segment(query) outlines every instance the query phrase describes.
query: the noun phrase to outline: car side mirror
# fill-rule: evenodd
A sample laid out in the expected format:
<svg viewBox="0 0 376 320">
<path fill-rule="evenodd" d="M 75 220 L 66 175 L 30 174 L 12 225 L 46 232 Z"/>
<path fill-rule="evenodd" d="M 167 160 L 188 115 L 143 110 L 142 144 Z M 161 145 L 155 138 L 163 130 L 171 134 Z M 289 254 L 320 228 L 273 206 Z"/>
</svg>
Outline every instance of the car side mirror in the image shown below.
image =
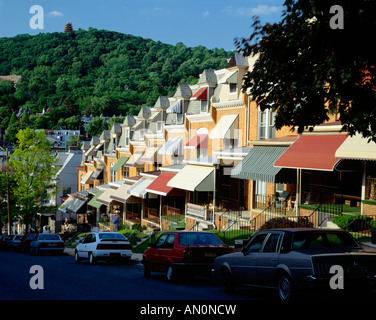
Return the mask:
<svg viewBox="0 0 376 320">
<path fill-rule="evenodd" d="M 150 248 L 154 248 L 155 246 L 155 244 L 151 242 L 149 243 L 148 244 L 149 249 Z"/>
<path fill-rule="evenodd" d="M 242 250 L 241 250 L 244 255 L 247 255 L 248 251 L 247 247 L 243 247 Z"/>
<path fill-rule="evenodd" d="M 82 239 L 78 241 L 80 242 L 78 243 L 83 243 L 83 239 Z"/>
</svg>

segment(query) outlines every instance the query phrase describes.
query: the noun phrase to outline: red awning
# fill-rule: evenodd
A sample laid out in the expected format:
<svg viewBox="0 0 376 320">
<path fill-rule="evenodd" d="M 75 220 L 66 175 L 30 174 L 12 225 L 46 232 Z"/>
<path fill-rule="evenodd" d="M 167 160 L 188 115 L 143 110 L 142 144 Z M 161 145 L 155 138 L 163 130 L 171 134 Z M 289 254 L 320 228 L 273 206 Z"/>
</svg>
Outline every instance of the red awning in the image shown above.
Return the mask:
<svg viewBox="0 0 376 320">
<path fill-rule="evenodd" d="M 191 98 L 192 99 L 203 100 L 207 100 L 207 88 L 202 88 L 198 90 Z"/>
<path fill-rule="evenodd" d="M 208 135 L 206 134 L 198 134 L 195 136 L 187 143 L 185 147 L 191 149 L 207 149 L 208 147 Z"/>
<path fill-rule="evenodd" d="M 317 170 L 328 171 L 333 171 L 335 166 L 340 159 L 335 159 L 335 153 L 348 136 L 347 134 L 307 134 L 299 137 L 277 160 L 274 165 L 276 167 Z"/>
<path fill-rule="evenodd" d="M 176 189 L 172 187 L 167 186 L 167 183 L 176 175 L 173 173 L 167 173 L 163 172 L 144 190 L 151 193 L 158 194 L 163 196 L 172 195 L 184 195 L 186 191 Z"/>
</svg>

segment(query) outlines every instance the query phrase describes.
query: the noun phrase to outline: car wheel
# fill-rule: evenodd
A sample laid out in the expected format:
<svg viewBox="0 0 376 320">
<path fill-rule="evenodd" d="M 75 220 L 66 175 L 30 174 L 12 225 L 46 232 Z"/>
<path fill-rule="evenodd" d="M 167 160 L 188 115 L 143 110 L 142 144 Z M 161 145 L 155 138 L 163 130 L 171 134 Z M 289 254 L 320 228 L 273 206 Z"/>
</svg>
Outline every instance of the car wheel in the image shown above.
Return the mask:
<svg viewBox="0 0 376 320">
<path fill-rule="evenodd" d="M 89 256 L 89 263 L 91 264 L 95 264 L 96 260 L 92 253 L 90 251 Z"/>
<path fill-rule="evenodd" d="M 176 272 L 172 265 L 168 265 L 167 270 L 167 280 L 171 282 L 174 282 L 176 279 Z"/>
<path fill-rule="evenodd" d="M 293 299 L 293 295 L 294 291 L 292 279 L 287 275 L 286 274 L 282 274 L 279 278 L 278 283 L 278 291 L 279 297 L 281 301 L 290 301 Z"/>
<path fill-rule="evenodd" d="M 77 251 L 75 251 L 75 263 L 78 263 L 76 264 L 80 263 L 80 259 L 81 260 Z"/>
<path fill-rule="evenodd" d="M 233 293 L 235 290 L 235 283 L 231 274 L 229 270 L 227 268 L 222 271 L 222 277 L 224 282 L 225 288 L 225 292 L 228 293 Z"/>
</svg>

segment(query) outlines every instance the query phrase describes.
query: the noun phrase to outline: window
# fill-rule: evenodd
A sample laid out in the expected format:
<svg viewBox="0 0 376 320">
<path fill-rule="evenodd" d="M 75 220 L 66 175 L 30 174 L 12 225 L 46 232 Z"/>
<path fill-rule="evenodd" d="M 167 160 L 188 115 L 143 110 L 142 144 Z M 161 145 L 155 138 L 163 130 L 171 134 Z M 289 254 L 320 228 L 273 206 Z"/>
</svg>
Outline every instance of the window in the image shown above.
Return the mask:
<svg viewBox="0 0 376 320">
<path fill-rule="evenodd" d="M 208 104 L 207 100 L 202 100 L 201 103 L 201 112 L 203 113 L 207 113 L 208 111 Z"/>
<path fill-rule="evenodd" d="M 91 243 L 96 241 L 96 239 L 95 234 L 90 234 L 84 239 L 83 243 Z"/>
<path fill-rule="evenodd" d="M 162 247 L 164 244 L 167 238 L 168 234 L 162 234 L 158 239 L 155 245 L 155 247 Z"/>
<path fill-rule="evenodd" d="M 267 109 L 263 111 L 262 112 L 259 108 L 258 117 L 258 138 L 259 140 L 263 139 L 267 139 L 274 138 L 275 136 L 275 125 L 274 127 L 275 112 L 272 111 L 272 109 Z"/>
<path fill-rule="evenodd" d="M 167 248 L 172 249 L 174 245 L 175 235 L 176 234 L 169 234 L 165 241 L 163 245 L 163 248 Z"/>
<path fill-rule="evenodd" d="M 264 246 L 263 251 L 264 252 L 276 252 L 277 250 L 278 241 L 279 241 L 281 234 L 279 233 L 271 233 L 267 241 Z"/>
<path fill-rule="evenodd" d="M 130 177 L 129 176 L 129 167 L 123 166 L 123 179 Z"/>
<path fill-rule="evenodd" d="M 255 252 L 259 252 L 262 247 L 262 245 L 265 239 L 268 234 L 266 233 L 264 234 L 256 235 L 251 241 L 248 245 L 247 248 L 247 252 L 250 253 Z"/>
<path fill-rule="evenodd" d="M 237 91 L 237 83 L 230 83 L 229 86 L 230 93 L 236 93 Z"/>
<path fill-rule="evenodd" d="M 111 171 L 111 182 L 114 182 L 115 181 L 116 173 L 115 171 Z M 111 166 L 111 169 L 115 164 L 115 162 L 112 162 L 110 166 Z"/>
</svg>

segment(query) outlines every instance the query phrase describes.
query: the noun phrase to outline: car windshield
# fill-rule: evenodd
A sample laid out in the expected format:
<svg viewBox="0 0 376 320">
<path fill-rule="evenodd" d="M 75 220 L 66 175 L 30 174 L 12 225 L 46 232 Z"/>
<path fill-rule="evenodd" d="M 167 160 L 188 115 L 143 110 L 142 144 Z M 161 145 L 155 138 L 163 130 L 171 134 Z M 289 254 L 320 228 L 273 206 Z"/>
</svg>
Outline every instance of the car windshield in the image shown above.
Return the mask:
<svg viewBox="0 0 376 320">
<path fill-rule="evenodd" d="M 190 232 L 188 233 L 181 233 L 179 236 L 179 244 L 187 246 L 192 245 L 223 245 L 223 243 L 213 234 L 207 233 L 209 234 L 201 233 L 196 233 Z"/>
<path fill-rule="evenodd" d="M 38 240 L 60 240 L 60 239 L 59 235 L 55 234 L 42 234 L 41 236 L 40 234 Z"/>
<path fill-rule="evenodd" d="M 111 239 L 122 240 L 126 240 L 125 236 L 119 233 L 100 233 L 99 235 L 99 239 L 103 240 L 104 239 Z"/>
<path fill-rule="evenodd" d="M 351 247 L 359 247 L 355 240 L 347 233 L 343 232 L 332 232 L 334 233 L 326 232 L 296 232 L 293 237 L 292 246 L 292 250 L 306 249 L 328 247 L 332 248 Z"/>
</svg>

